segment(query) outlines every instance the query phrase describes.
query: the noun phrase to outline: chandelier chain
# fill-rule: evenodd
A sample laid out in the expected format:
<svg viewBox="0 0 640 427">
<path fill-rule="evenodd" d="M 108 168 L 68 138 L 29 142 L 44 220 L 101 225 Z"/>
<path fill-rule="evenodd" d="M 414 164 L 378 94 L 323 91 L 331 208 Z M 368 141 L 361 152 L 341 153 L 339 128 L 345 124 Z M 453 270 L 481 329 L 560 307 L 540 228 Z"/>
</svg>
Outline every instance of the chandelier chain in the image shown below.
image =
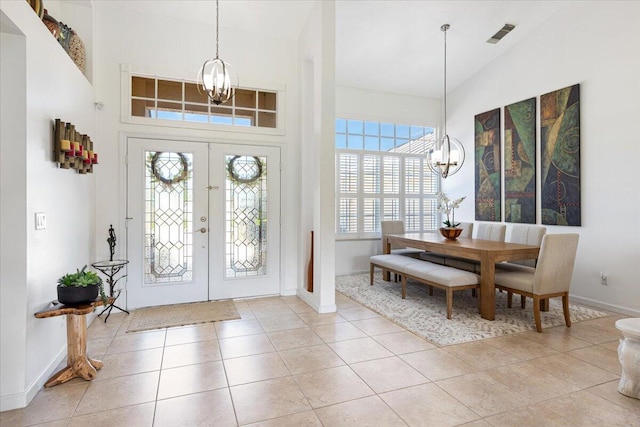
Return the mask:
<svg viewBox="0 0 640 427">
<path fill-rule="evenodd" d="M 219 0 L 216 0 L 216 59 L 220 58 L 219 57 Z"/>
<path fill-rule="evenodd" d="M 448 134 L 447 133 L 447 122 L 446 124 L 447 116 L 447 50 L 446 37 L 447 39 L 446 33 L 449 28 L 449 24 L 446 24 L 441 27 L 441 29 L 444 33 L 444 93 L 443 97 L 444 101 L 444 135 Z"/>
</svg>

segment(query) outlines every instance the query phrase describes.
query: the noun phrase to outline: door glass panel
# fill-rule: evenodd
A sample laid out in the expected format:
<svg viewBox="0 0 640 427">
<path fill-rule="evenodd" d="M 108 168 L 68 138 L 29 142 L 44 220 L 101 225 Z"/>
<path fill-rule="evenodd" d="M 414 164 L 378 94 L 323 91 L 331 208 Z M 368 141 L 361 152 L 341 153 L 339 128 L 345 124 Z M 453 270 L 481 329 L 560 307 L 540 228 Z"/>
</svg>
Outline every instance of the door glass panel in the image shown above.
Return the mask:
<svg viewBox="0 0 640 427">
<path fill-rule="evenodd" d="M 263 276 L 267 274 L 267 157 L 241 156 L 226 155 L 225 162 L 227 171 L 225 189 L 225 278 L 229 278 L 253 276 Z"/>
<path fill-rule="evenodd" d="M 193 153 L 146 151 L 145 186 L 145 234 L 144 285 L 183 282 L 191 281 L 193 277 L 193 186 L 193 179 L 191 167 L 193 163 Z"/>
</svg>

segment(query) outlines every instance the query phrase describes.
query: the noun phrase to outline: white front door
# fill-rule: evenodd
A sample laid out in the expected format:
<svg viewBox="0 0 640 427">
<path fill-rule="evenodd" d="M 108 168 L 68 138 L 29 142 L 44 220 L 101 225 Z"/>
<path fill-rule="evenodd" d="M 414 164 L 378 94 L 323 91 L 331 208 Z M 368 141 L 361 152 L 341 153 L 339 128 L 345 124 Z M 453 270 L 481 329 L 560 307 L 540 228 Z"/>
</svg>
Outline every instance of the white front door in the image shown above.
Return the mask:
<svg viewBox="0 0 640 427">
<path fill-rule="evenodd" d="M 127 249 L 129 261 L 127 283 L 127 307 L 131 308 L 253 296 L 280 294 L 279 253 L 280 153 L 278 148 L 238 146 L 129 137 L 127 145 Z"/>
</svg>

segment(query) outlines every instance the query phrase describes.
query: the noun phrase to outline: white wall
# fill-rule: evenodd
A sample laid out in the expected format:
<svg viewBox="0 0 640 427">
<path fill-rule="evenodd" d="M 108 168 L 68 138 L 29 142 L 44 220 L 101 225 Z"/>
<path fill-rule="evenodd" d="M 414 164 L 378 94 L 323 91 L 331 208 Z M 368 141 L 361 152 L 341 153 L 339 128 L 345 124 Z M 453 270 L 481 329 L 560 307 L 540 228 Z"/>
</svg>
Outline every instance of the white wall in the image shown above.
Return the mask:
<svg viewBox="0 0 640 427">
<path fill-rule="evenodd" d="M 469 198 L 456 213 L 456 219 L 467 221 L 474 220 L 474 161 L 473 156 L 474 136 L 473 119 L 476 114 L 579 83 L 581 95 L 581 161 L 582 227 L 547 226 L 547 233 L 578 232 L 580 239 L 571 292 L 572 299 L 640 316 L 640 262 L 640 175 L 637 171 L 640 153 L 636 126 L 640 111 L 640 2 L 579 2 L 568 6 L 508 52 L 449 95 L 448 125 L 450 134 L 465 142 L 465 148 L 470 156 L 460 172 L 444 181 L 444 190 L 456 197 L 466 194 Z M 600 271 L 608 276 L 609 286 L 600 286 Z M 538 222 L 541 203 L 538 199 Z"/>
<path fill-rule="evenodd" d="M 1 75 L 3 101 L 2 124 L 2 224 L 2 311 L 0 315 L 2 328 L 2 369 L 0 383 L 2 387 L 0 406 L 2 410 L 23 406 L 35 395 L 66 351 L 66 332 L 64 318 L 36 319 L 32 314 L 47 307 L 56 297 L 56 284 L 59 276 L 94 261 L 95 174 L 80 175 L 76 171 L 59 169 L 53 158 L 53 123 L 56 118 L 75 124 L 76 129 L 91 136 L 99 152 L 102 142 L 95 138 L 94 125 L 93 88 L 35 14 L 26 2 L 1 2 L 3 30 L 5 34 L 5 22 L 11 22 L 24 36 L 2 35 L 3 71 Z M 36 231 L 34 227 L 34 212 L 46 212 L 48 228 Z M 17 111 L 4 111 L 6 96 L 14 92 L 17 100 Z M 17 60 L 16 69 L 4 72 L 7 57 L 12 64 L 14 53 Z M 5 213 L 10 215 L 11 222 L 7 227 Z M 5 290 L 9 290 L 10 300 L 5 299 Z M 11 250 L 6 251 L 5 242 L 11 244 Z M 11 124 L 5 135 L 5 122 Z M 5 161 L 11 163 L 5 171 Z"/>
</svg>

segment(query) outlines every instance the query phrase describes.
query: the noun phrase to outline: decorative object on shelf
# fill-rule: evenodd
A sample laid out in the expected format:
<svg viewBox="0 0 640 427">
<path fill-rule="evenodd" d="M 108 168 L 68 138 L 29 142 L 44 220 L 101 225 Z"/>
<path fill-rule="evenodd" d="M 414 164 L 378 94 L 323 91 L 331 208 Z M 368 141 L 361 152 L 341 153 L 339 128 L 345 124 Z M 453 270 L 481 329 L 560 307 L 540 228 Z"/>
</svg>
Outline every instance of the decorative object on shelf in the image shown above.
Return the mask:
<svg viewBox="0 0 640 427">
<path fill-rule="evenodd" d="M 176 154 L 180 160 L 181 168 L 179 172 L 172 176 L 163 175 L 163 173 L 170 172 L 175 168 L 167 168 L 162 166 L 166 163 L 162 156 L 164 152 L 157 151 L 151 156 L 150 163 L 151 174 L 159 181 L 169 186 L 180 183 L 188 178 L 190 172 L 189 163 L 183 153 L 166 153 L 169 155 Z"/>
<path fill-rule="evenodd" d="M 202 89 L 213 103 L 218 105 L 229 100 L 235 95 L 235 91 L 238 86 L 238 77 L 233 70 L 230 64 L 219 58 L 219 1 L 216 0 L 216 54 L 215 58 L 207 60 L 199 71 L 197 79 Z"/>
<path fill-rule="evenodd" d="M 531 98 L 504 107 L 504 122 L 505 204 L 505 222 L 536 224 L 536 98 Z"/>
<path fill-rule="evenodd" d="M 44 15 L 42 19 L 44 24 L 49 30 L 57 41 L 60 35 L 60 25 L 58 21 L 56 19 L 49 15 L 47 10 L 45 8 L 44 12 Z"/>
<path fill-rule="evenodd" d="M 227 170 L 231 179 L 236 182 L 244 184 L 249 184 L 254 182 L 262 176 L 263 168 L 262 162 L 258 157 L 238 156 L 234 156 L 229 161 L 227 165 Z"/>
<path fill-rule="evenodd" d="M 542 224 L 553 225 L 581 226 L 580 153 L 580 86 L 577 84 L 545 94 L 540 96 L 541 144 L 541 194 Z"/>
<path fill-rule="evenodd" d="M 104 304 L 106 304 L 107 298 L 104 292 L 102 280 L 94 271 L 86 271 L 86 265 L 75 273 L 68 273 L 59 278 L 57 287 L 58 301 L 65 305 L 73 305 L 88 304 L 96 300 L 99 293 Z"/>
<path fill-rule="evenodd" d="M 427 165 L 432 172 L 444 178 L 456 173 L 463 165 L 465 158 L 465 153 L 464 148 L 461 142 L 455 138 L 451 137 L 447 134 L 446 118 L 447 112 L 447 95 L 446 72 L 446 31 L 450 28 L 450 24 L 444 24 L 440 28 L 444 35 L 444 93 L 443 97 L 444 103 L 444 110 L 443 137 L 435 141 L 427 150 Z"/>
<path fill-rule="evenodd" d="M 483 221 L 501 221 L 501 183 L 500 128 L 500 108 L 495 109 L 475 116 L 475 212 L 475 219 Z"/>
<path fill-rule="evenodd" d="M 108 245 L 109 243 L 110 255 L 110 261 L 113 261 L 113 257 L 115 252 L 115 248 L 117 239 L 113 228 L 111 224 L 108 233 L 109 237 L 107 239 Z"/>
<path fill-rule="evenodd" d="M 439 229 L 441 234 L 447 239 L 454 240 L 458 238 L 463 230 L 457 226 L 461 224 L 455 222 L 455 209 L 460 207 L 461 202 L 466 198 L 466 196 L 453 200 L 451 200 L 444 192 L 437 192 L 438 211 L 446 215 L 446 220 L 442 223 L 446 226 Z"/>
<path fill-rule="evenodd" d="M 67 52 L 70 57 L 83 74 L 85 73 L 86 65 L 86 51 L 85 46 L 82 40 L 79 36 L 75 31 L 71 30 L 71 34 L 68 47 Z"/>
<path fill-rule="evenodd" d="M 38 16 L 41 20 L 44 16 L 46 12 L 45 13 L 44 5 L 42 0 L 26 0 L 30 5 L 31 7 Z"/>
<path fill-rule="evenodd" d="M 60 168 L 67 169 L 76 169 L 80 174 L 93 173 L 93 165 L 98 164 L 98 155 L 93 149 L 93 143 L 88 135 L 81 134 L 75 130 L 75 125 L 63 122 L 56 118 L 54 128 L 54 147 L 56 159 Z"/>
</svg>

